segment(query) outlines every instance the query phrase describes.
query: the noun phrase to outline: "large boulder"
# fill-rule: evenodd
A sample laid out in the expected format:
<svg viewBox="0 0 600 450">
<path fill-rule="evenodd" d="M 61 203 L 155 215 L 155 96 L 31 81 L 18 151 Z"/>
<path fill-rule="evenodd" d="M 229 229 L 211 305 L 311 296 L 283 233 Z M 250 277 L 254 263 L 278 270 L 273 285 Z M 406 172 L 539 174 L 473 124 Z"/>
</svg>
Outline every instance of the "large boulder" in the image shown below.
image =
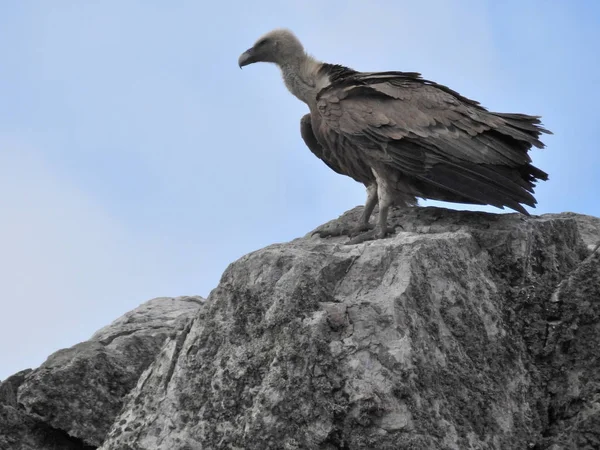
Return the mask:
<svg viewBox="0 0 600 450">
<path fill-rule="evenodd" d="M 101 449 L 108 450 L 139 449 L 332 449 L 523 449 L 598 448 L 600 429 L 599 377 L 599 252 L 591 253 L 600 237 L 600 219 L 572 214 L 526 217 L 515 214 L 498 215 L 431 208 L 413 208 L 406 212 L 394 211 L 390 221 L 401 226 L 390 238 L 349 246 L 344 237 L 324 239 L 311 235 L 256 251 L 231 264 L 194 321 L 175 339 L 171 339 L 131 392 Z M 358 207 L 323 228 L 355 222 L 362 210 Z"/>
</svg>

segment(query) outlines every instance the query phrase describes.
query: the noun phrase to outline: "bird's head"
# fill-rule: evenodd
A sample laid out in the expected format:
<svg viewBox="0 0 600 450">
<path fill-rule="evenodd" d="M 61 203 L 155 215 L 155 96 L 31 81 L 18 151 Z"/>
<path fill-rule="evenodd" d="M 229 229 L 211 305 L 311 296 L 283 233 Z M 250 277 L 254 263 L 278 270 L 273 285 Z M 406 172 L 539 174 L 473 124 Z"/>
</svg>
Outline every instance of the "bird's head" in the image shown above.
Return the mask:
<svg viewBox="0 0 600 450">
<path fill-rule="evenodd" d="M 302 45 L 296 36 L 290 31 L 286 29 L 276 29 L 266 34 L 257 40 L 254 46 L 244 52 L 240 56 L 238 61 L 240 68 L 247 65 L 258 62 L 268 62 L 282 65 L 304 55 L 304 50 Z"/>
</svg>

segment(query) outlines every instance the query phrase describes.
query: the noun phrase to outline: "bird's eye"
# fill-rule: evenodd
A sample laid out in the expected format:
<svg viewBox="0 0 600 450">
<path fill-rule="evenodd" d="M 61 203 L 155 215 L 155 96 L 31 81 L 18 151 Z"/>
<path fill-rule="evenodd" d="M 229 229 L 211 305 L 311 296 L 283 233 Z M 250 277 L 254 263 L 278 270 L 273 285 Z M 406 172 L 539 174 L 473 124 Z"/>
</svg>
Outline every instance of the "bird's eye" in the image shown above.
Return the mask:
<svg viewBox="0 0 600 450">
<path fill-rule="evenodd" d="M 265 39 L 263 39 L 259 40 L 256 44 L 255 47 L 260 47 L 264 46 L 267 42 L 269 40 Z"/>
</svg>

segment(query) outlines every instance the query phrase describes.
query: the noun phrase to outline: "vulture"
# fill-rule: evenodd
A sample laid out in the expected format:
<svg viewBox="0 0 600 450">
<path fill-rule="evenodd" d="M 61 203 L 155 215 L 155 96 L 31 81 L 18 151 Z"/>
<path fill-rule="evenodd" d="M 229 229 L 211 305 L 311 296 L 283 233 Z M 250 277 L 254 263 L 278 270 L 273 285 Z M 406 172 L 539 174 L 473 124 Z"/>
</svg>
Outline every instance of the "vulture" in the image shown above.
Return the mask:
<svg viewBox="0 0 600 450">
<path fill-rule="evenodd" d="M 328 235 L 348 234 L 354 243 L 385 237 L 391 231 L 387 224 L 388 212 L 391 206 L 405 207 L 417 205 L 417 198 L 509 208 L 529 216 L 523 205 L 535 206 L 534 187 L 537 180 L 548 180 L 548 174 L 534 166 L 528 152 L 533 147 L 544 148 L 539 134 L 551 132 L 541 126 L 540 117 L 516 113 L 492 113 L 476 102 L 447 87 L 425 79 L 419 73 L 398 71 L 362 72 L 337 64 L 324 63 L 307 54 L 298 38 L 288 29 L 276 29 L 263 36 L 249 49 L 240 55 L 238 62 L 240 67 L 259 62 L 274 63 L 280 68 L 285 85 L 292 94 L 308 106 L 309 113 L 302 117 L 300 131 L 306 146 L 331 169 L 366 186 L 367 200 L 358 224 L 351 229 L 330 231 Z M 380 208 L 375 227 L 368 223 L 376 205 Z"/>
</svg>

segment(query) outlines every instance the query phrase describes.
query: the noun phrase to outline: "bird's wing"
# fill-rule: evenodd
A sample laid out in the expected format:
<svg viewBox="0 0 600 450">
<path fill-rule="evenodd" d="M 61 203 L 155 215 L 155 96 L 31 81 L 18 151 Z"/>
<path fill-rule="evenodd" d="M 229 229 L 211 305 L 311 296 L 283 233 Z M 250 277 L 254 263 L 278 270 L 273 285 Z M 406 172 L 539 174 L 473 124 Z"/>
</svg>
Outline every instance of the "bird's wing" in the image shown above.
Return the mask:
<svg viewBox="0 0 600 450">
<path fill-rule="evenodd" d="M 316 156 L 320 159 L 332 170 L 339 174 L 345 175 L 344 171 L 339 165 L 335 159 L 331 158 L 329 149 L 322 147 L 315 136 L 312 127 L 311 118 L 310 114 L 307 114 L 301 118 L 301 135 L 306 145 L 311 151 Z"/>
<path fill-rule="evenodd" d="M 404 173 L 474 200 L 524 211 L 517 203 L 536 204 L 532 194 L 535 178 L 546 179 L 547 175 L 530 164 L 531 160 L 527 153 L 532 145 L 541 148 L 545 145 L 537 138 L 545 130 L 539 126 L 539 118 L 520 114 L 502 114 L 489 112 L 478 104 L 443 86 L 421 79 L 418 74 L 398 72 L 360 73 L 325 88 L 318 94 L 317 107 L 321 117 L 319 135 L 323 141 L 334 148 L 341 141 L 351 141 L 362 150 L 367 158 L 390 165 Z"/>
<path fill-rule="evenodd" d="M 368 185 L 373 181 L 374 176 L 369 167 L 362 164 L 355 164 L 359 161 L 354 161 L 354 164 L 344 164 L 345 158 L 340 159 L 336 157 L 334 148 L 330 146 L 322 146 L 318 140 L 314 133 L 311 114 L 306 114 L 301 120 L 301 135 L 305 143 L 312 153 L 320 159 L 331 169 L 337 173 L 351 177 L 356 181 Z"/>
</svg>

